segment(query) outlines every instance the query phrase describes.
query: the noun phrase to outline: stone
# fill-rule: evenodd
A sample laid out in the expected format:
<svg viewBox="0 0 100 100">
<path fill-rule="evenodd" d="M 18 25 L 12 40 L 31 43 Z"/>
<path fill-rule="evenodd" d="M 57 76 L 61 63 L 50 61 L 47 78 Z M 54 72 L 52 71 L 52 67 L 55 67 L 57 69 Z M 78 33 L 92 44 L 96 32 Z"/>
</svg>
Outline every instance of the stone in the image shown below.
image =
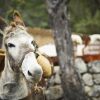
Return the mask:
<svg viewBox="0 0 100 100">
<path fill-rule="evenodd" d="M 96 98 L 92 98 L 92 100 L 100 100 L 100 99 Z"/>
<path fill-rule="evenodd" d="M 57 74 L 60 74 L 60 67 L 59 66 L 55 66 L 54 69 L 54 71 L 53 72 Z"/>
<path fill-rule="evenodd" d="M 61 84 L 61 79 L 59 75 L 57 74 L 56 73 L 54 80 L 54 84 L 59 85 L 57 84 Z"/>
<path fill-rule="evenodd" d="M 89 70 L 90 72 L 95 73 L 100 73 L 100 61 L 93 61 L 95 62 L 91 62 L 91 63 L 87 65 L 91 65 L 91 66 Z"/>
<path fill-rule="evenodd" d="M 92 66 L 92 62 L 89 62 L 87 65 L 88 68 L 91 68 Z"/>
<path fill-rule="evenodd" d="M 86 84 L 88 86 L 92 86 L 93 84 L 92 75 L 88 73 L 87 73 L 82 76 L 82 77 L 84 84 Z"/>
<path fill-rule="evenodd" d="M 100 97 L 96 97 L 98 98 L 92 98 L 92 100 L 100 100 Z"/>
<path fill-rule="evenodd" d="M 55 77 L 54 76 L 56 75 L 53 75 L 48 81 L 48 85 L 51 86 L 55 85 L 54 84 L 54 81 Z"/>
<path fill-rule="evenodd" d="M 54 86 L 52 85 L 57 85 L 61 84 L 61 79 L 59 75 L 58 74 L 54 74 L 56 75 L 52 76 L 48 82 L 49 82 L 49 85 Z"/>
<path fill-rule="evenodd" d="M 94 83 L 96 84 L 100 84 L 100 74 L 94 74 L 93 77 Z"/>
<path fill-rule="evenodd" d="M 85 63 L 81 58 L 77 58 L 76 60 L 75 58 L 75 66 L 77 71 L 81 74 L 87 72 L 87 67 Z"/>
<path fill-rule="evenodd" d="M 96 100 L 100 100 L 100 96 L 96 98 Z"/>
<path fill-rule="evenodd" d="M 85 86 L 84 89 L 87 94 L 92 91 L 92 88 L 88 86 Z"/>
<path fill-rule="evenodd" d="M 53 86 L 53 85 L 57 85 L 61 84 L 61 80 L 60 76 L 59 67 L 54 67 L 57 69 L 54 71 L 54 75 L 49 79 L 49 84 Z"/>
<path fill-rule="evenodd" d="M 93 86 L 91 93 L 90 91 L 89 96 L 94 97 L 100 97 L 100 85 L 94 85 L 94 88 Z"/>
<path fill-rule="evenodd" d="M 46 99 L 47 100 L 56 100 L 58 99 L 61 100 L 59 99 L 63 97 L 63 91 L 60 85 L 56 85 L 56 86 L 49 87 L 48 90 L 45 91 Z"/>
<path fill-rule="evenodd" d="M 87 95 L 93 100 L 100 100 L 100 61 L 89 62 L 87 65 L 81 58 L 77 58 L 76 60 L 75 58 L 75 66 L 79 75 L 80 79 L 82 79 L 82 84 L 83 84 L 86 95 Z M 61 81 L 60 77 L 61 73 L 60 68 L 59 66 L 54 66 L 54 71 L 53 71 L 54 73 L 50 79 L 48 87 L 45 92 L 46 98 L 46 100 L 62 100 L 63 96 L 63 91 L 61 87 Z M 88 100 L 90 100 L 89 98 Z"/>
</svg>

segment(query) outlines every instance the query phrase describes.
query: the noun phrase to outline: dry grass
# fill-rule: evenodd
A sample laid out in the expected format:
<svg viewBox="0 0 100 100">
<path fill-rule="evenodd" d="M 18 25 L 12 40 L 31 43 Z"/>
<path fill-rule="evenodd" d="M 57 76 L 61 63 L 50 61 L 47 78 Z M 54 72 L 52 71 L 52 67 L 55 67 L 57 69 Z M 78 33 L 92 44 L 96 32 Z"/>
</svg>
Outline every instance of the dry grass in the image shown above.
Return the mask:
<svg viewBox="0 0 100 100">
<path fill-rule="evenodd" d="M 54 43 L 53 35 L 52 32 L 53 34 L 52 30 L 48 29 L 34 28 L 32 28 L 28 27 L 28 31 L 34 38 L 35 36 L 35 39 L 38 45 L 40 46 L 50 43 Z"/>
</svg>

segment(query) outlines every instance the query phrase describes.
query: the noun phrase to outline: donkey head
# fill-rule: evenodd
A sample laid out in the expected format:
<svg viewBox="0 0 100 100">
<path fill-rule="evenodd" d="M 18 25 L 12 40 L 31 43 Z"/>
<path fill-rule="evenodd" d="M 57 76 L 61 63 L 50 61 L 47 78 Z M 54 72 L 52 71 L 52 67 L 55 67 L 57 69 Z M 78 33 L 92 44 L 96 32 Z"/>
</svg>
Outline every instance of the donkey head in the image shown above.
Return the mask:
<svg viewBox="0 0 100 100">
<path fill-rule="evenodd" d="M 41 67 L 37 62 L 35 53 L 36 49 L 36 44 L 32 36 L 28 34 L 27 29 L 26 29 L 24 24 L 18 12 L 14 12 L 13 16 L 13 20 L 10 25 L 5 28 L 4 33 L 4 44 L 5 46 L 7 59 L 9 60 L 9 64 L 12 70 L 16 72 L 20 72 L 21 71 L 24 75 L 28 81 L 32 82 L 36 82 L 40 80 L 42 76 L 42 74 L 43 72 Z"/>
</svg>

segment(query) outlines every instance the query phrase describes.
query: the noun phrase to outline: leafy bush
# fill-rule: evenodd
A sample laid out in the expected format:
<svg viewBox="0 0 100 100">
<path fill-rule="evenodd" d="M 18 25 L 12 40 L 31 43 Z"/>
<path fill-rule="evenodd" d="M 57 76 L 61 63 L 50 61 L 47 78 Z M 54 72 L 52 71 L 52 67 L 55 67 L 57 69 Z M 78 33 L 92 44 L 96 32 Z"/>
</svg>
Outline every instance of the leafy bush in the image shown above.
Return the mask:
<svg viewBox="0 0 100 100">
<path fill-rule="evenodd" d="M 95 15 L 96 16 L 90 17 L 92 16 L 87 16 L 87 18 L 85 19 L 80 20 L 79 22 L 74 24 L 74 30 L 79 33 L 93 34 L 100 34 L 100 13 L 98 10 Z"/>
</svg>

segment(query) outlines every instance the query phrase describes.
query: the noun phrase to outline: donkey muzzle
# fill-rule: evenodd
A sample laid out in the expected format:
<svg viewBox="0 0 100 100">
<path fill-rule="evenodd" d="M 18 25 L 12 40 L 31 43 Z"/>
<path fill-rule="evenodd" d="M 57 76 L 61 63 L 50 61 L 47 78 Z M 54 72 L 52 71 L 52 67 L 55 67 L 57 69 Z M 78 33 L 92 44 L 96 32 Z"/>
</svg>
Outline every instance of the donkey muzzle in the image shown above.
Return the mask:
<svg viewBox="0 0 100 100">
<path fill-rule="evenodd" d="M 24 60 L 23 60 L 21 68 L 22 68 L 22 71 L 28 81 L 33 82 L 39 82 L 40 81 L 42 77 L 43 71 L 40 65 L 38 64 L 35 53 L 34 52 L 30 52 L 26 54 Z"/>
</svg>

